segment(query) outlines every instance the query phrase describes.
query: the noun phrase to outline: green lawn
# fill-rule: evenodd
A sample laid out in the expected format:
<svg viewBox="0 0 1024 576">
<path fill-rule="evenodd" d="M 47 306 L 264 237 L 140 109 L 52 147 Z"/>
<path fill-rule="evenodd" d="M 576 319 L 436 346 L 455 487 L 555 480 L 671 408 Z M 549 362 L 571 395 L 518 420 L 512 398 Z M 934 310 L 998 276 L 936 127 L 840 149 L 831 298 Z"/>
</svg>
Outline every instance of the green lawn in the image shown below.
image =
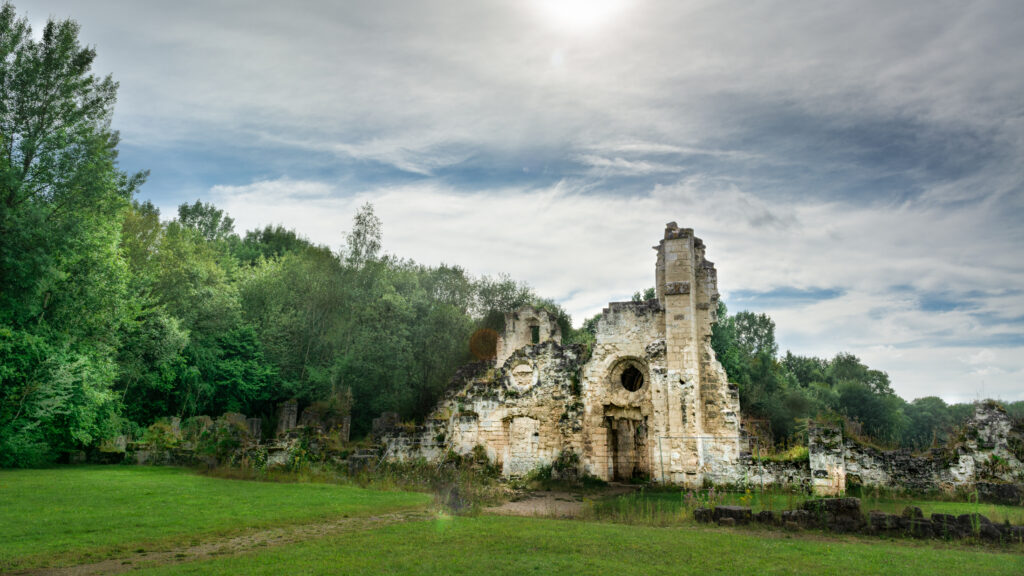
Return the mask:
<svg viewBox="0 0 1024 576">
<path fill-rule="evenodd" d="M 785 532 L 756 532 L 698 527 L 657 528 L 575 521 L 483 516 L 476 518 L 443 518 L 428 522 L 418 521 L 266 550 L 258 553 L 151 569 L 150 574 L 460 574 L 578 574 L 623 576 L 629 574 L 843 574 L 1023 574 L 1024 556 L 984 549 L 900 541 L 787 537 Z"/>
<path fill-rule="evenodd" d="M 251 528 L 388 512 L 427 506 L 429 495 L 403 492 L 385 492 L 328 484 L 289 484 L 219 479 L 198 475 L 182 468 L 107 466 L 103 467 L 72 467 L 44 470 L 0 470 L 0 570 L 86 561 L 144 548 L 185 543 L 214 534 L 225 534 Z"/>
</svg>

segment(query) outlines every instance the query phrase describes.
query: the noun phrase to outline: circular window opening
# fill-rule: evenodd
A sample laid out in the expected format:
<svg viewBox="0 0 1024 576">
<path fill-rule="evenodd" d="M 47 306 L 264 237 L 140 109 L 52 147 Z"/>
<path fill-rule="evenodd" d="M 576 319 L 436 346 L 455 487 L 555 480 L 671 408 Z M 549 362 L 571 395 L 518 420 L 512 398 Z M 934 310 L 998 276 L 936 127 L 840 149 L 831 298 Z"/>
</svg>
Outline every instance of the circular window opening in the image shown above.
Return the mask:
<svg viewBox="0 0 1024 576">
<path fill-rule="evenodd" d="M 644 377 L 642 372 L 633 366 L 629 366 L 621 373 L 621 385 L 629 391 L 637 391 L 644 385 Z"/>
</svg>

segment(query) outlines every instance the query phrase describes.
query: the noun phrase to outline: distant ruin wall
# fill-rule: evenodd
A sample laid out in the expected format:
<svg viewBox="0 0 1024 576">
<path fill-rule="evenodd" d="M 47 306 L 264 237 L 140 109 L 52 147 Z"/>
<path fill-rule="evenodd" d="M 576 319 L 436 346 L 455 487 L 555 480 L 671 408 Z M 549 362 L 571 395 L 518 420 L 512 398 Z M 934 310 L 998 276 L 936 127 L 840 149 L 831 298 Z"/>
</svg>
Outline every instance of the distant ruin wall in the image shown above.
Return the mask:
<svg viewBox="0 0 1024 576">
<path fill-rule="evenodd" d="M 1024 480 L 1024 464 L 1021 460 L 1024 443 L 1024 430 L 1015 428 L 1010 418 L 1001 407 L 993 403 L 978 404 L 974 415 L 963 428 L 960 437 L 953 439 L 948 446 L 913 455 L 909 450 L 887 451 L 861 444 L 850 438 L 843 438 L 838 426 L 810 426 L 809 431 L 809 447 L 812 484 L 816 492 L 823 494 L 835 494 L 856 486 L 873 487 L 920 492 L 939 491 L 952 493 L 958 490 L 979 488 L 990 499 L 1010 499 L 1021 490 L 999 486 L 1019 486 Z"/>
</svg>

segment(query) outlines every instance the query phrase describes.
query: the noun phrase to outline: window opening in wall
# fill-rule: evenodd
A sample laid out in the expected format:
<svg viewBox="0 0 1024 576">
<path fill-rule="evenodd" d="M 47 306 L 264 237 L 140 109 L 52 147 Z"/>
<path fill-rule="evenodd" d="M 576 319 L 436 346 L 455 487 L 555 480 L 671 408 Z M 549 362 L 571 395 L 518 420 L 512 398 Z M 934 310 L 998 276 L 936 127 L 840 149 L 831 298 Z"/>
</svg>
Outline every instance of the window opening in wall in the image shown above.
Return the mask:
<svg viewBox="0 0 1024 576">
<path fill-rule="evenodd" d="M 538 344 L 540 341 L 540 337 L 539 326 L 535 325 L 530 327 L 531 333 L 531 340 L 533 344 Z"/>
<path fill-rule="evenodd" d="M 630 366 L 621 373 L 621 383 L 623 387 L 630 391 L 637 391 L 644 385 L 644 378 L 642 372 L 633 366 Z"/>
</svg>

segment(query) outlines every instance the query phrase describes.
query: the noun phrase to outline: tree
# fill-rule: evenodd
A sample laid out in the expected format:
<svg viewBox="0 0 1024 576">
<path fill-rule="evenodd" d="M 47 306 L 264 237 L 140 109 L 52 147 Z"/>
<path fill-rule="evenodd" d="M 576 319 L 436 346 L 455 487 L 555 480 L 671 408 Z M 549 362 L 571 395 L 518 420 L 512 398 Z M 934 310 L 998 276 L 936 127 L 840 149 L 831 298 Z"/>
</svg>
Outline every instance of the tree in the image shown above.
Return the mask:
<svg viewBox="0 0 1024 576">
<path fill-rule="evenodd" d="M 657 298 L 656 289 L 653 287 L 649 287 L 642 292 L 640 291 L 635 292 L 632 296 L 632 301 L 637 303 L 652 300 Z"/>
<path fill-rule="evenodd" d="M 372 203 L 365 203 L 358 211 L 355 216 L 352 230 L 347 234 L 346 253 L 346 263 L 357 267 L 377 259 L 382 243 L 382 222 L 375 214 Z"/>
<path fill-rule="evenodd" d="M 934 396 L 915 399 L 904 407 L 904 412 L 907 417 L 907 424 L 902 433 L 901 445 L 920 450 L 927 448 L 936 443 L 943 442 L 947 439 L 952 427 L 952 416 L 946 403 L 940 398 Z"/>
<path fill-rule="evenodd" d="M 296 231 L 287 229 L 280 225 L 268 225 L 262 229 L 247 231 L 243 240 L 232 245 L 232 252 L 241 262 L 254 265 L 260 257 L 269 259 L 282 256 L 289 253 L 307 250 L 317 250 L 327 253 L 331 251 L 325 247 L 313 245 L 310 241 L 300 236 Z"/>
<path fill-rule="evenodd" d="M 178 209 L 178 220 L 182 226 L 194 230 L 203 236 L 207 241 L 212 242 L 223 240 L 234 234 L 234 223 L 233 219 L 224 215 L 223 211 L 208 203 L 203 203 L 198 200 L 193 205 L 181 204 Z"/>
<path fill-rule="evenodd" d="M 759 314 L 747 311 L 741 311 L 734 316 L 736 344 L 744 355 L 751 357 L 764 354 L 773 358 L 777 355 L 778 347 L 775 338 L 775 323 L 768 315 L 763 313 Z"/>
<path fill-rule="evenodd" d="M 117 399 L 110 386 L 118 371 L 115 359 L 122 327 L 129 318 L 131 306 L 127 268 L 118 248 L 120 217 L 145 174 L 126 175 L 116 167 L 118 134 L 109 128 L 117 85 L 110 77 L 98 78 L 90 73 L 96 52 L 79 44 L 77 23 L 48 20 L 38 41 L 34 39 L 26 20 L 18 18 L 12 5 L 0 6 L 0 366 L 4 366 L 0 399 L 0 465 L 24 465 L 52 459 L 58 453 L 93 445 L 116 424 Z"/>
</svg>

